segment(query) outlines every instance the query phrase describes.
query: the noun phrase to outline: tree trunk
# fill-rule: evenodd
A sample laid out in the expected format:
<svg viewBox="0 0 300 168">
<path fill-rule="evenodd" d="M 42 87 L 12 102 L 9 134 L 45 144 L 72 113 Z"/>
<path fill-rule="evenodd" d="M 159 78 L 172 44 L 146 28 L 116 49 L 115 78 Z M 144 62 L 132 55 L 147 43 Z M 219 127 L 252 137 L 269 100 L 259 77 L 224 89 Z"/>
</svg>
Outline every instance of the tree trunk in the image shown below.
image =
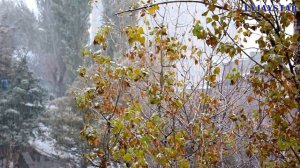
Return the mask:
<svg viewBox="0 0 300 168">
<path fill-rule="evenodd" d="M 15 150 L 15 146 L 12 142 L 11 144 L 9 144 L 8 150 L 7 161 L 6 168 L 13 168 L 14 166 L 15 159 L 14 157 L 15 153 L 14 155 Z"/>
</svg>

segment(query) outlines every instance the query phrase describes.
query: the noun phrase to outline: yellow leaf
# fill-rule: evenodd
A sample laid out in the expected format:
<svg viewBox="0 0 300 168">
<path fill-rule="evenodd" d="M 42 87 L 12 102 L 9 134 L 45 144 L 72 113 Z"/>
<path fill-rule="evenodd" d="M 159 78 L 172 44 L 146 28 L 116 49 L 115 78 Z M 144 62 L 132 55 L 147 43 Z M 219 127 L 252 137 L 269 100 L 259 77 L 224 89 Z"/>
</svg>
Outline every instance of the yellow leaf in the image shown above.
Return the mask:
<svg viewBox="0 0 300 168">
<path fill-rule="evenodd" d="M 144 34 L 144 32 L 143 27 L 139 27 L 137 30 L 137 35 L 139 35 L 139 36 L 143 34 Z"/>
<path fill-rule="evenodd" d="M 123 157 L 123 159 L 127 162 L 131 162 L 132 160 L 132 155 L 128 153 L 126 153 Z"/>
<path fill-rule="evenodd" d="M 181 167 L 182 168 L 188 168 L 189 166 L 189 162 L 186 160 L 182 161 L 179 163 L 180 168 Z"/>
<path fill-rule="evenodd" d="M 158 5 L 155 5 L 149 8 L 148 9 L 149 14 L 153 15 L 156 11 L 157 9 L 158 11 L 159 7 Z"/>
<path fill-rule="evenodd" d="M 237 35 L 235 35 L 234 38 L 235 41 L 237 41 L 239 36 Z"/>
<path fill-rule="evenodd" d="M 216 80 L 216 75 L 214 73 L 213 75 L 208 76 L 207 75 L 206 80 L 210 82 L 215 82 Z"/>
<path fill-rule="evenodd" d="M 220 72 L 220 67 L 217 67 L 215 68 L 213 73 L 215 74 L 219 74 Z"/>
<path fill-rule="evenodd" d="M 85 77 L 87 71 L 86 68 L 81 68 L 79 71 L 79 73 L 81 77 Z"/>
</svg>

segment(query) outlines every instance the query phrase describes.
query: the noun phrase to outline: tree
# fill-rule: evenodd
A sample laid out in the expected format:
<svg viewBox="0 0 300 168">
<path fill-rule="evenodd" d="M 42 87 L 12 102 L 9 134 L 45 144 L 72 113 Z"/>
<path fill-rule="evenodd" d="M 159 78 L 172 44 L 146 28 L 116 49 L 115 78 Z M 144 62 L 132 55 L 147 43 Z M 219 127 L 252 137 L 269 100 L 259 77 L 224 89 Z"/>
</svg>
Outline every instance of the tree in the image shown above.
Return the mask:
<svg viewBox="0 0 300 168">
<path fill-rule="evenodd" d="M 79 132 L 84 128 L 84 118 L 81 112 L 77 108 L 72 96 L 67 94 L 66 96 L 54 99 L 49 103 L 51 107 L 48 107 L 46 112 L 40 117 L 40 121 L 49 129 L 45 131 L 42 135 L 47 135 L 53 139 L 55 143 L 55 149 L 58 151 L 62 151 L 65 153 L 69 154 L 68 158 L 78 165 L 83 166 L 83 160 L 81 156 L 83 153 L 87 152 L 89 148 L 87 144 L 83 142 Z"/>
<path fill-rule="evenodd" d="M 65 1 L 49 0 L 40 0 L 37 1 L 40 14 L 40 40 L 39 38 L 40 45 L 37 50 L 40 61 L 40 74 L 46 82 L 47 80 L 52 92 L 57 95 L 60 96 L 64 94 L 67 85 L 72 83 L 75 78 L 75 73 L 82 61 L 80 54 L 81 49 L 87 45 L 89 35 L 88 31 L 89 27 L 89 16 L 91 11 L 91 7 L 88 0 L 83 1 L 79 0 L 75 1 L 71 0 Z"/>
<path fill-rule="evenodd" d="M 108 1 L 110 0 L 105 0 L 101 2 L 103 8 L 102 15 L 103 23 L 104 25 L 108 25 L 112 27 L 112 29 L 109 33 L 108 40 L 108 49 L 106 50 L 107 54 L 108 55 L 114 58 L 121 57 L 124 53 L 129 47 L 126 43 L 122 42 L 126 40 L 126 33 L 125 35 L 124 30 L 126 26 L 133 25 L 137 22 L 136 12 L 130 15 L 124 15 L 120 17 L 115 15 L 118 11 L 126 7 L 133 5 L 138 2 L 135 0 L 125 1 L 121 2 L 116 0 Z"/>
<path fill-rule="evenodd" d="M 14 51 L 19 49 L 26 48 L 28 49 L 33 47 L 35 39 L 33 35 L 37 25 L 34 14 L 26 7 L 26 5 L 21 2 L 17 3 L 14 3 L 10 1 L 1 1 L 0 6 L 0 40 L 1 44 L 0 51 L 0 79 L 8 78 L 11 65 L 12 57 Z"/>
<path fill-rule="evenodd" d="M 0 70 L 1 77 L 0 78 L 5 78 L 5 74 L 7 75 L 11 65 L 11 58 L 12 50 L 11 46 L 12 46 L 11 38 L 9 38 L 12 32 L 12 29 L 6 26 L 1 25 L 0 28 L 0 41 L 2 45 L 1 44 L 0 54 L 1 52 L 0 57 L 1 61 L 0 62 L 1 67 Z"/>
<path fill-rule="evenodd" d="M 34 31 L 37 26 L 34 14 L 28 9 L 24 3 L 20 2 L 15 3 L 10 1 L 0 1 L 0 41 L 1 43 L 0 50 L 0 129 L 1 133 L 0 138 L 0 145 L 7 149 L 7 161 L 11 163 L 15 163 L 19 152 L 16 150 L 28 145 L 28 139 L 32 137 L 32 129 L 36 126 L 34 121 L 43 109 L 42 100 L 44 92 L 38 84 L 38 82 L 33 76 L 28 67 L 27 58 L 26 58 L 34 45 Z"/>
<path fill-rule="evenodd" d="M 39 85 L 37 80 L 33 78 L 32 72 L 28 69 L 26 57 L 24 55 L 18 59 L 20 60 L 15 60 L 13 65 L 11 75 L 8 79 L 10 82 L 10 86 L 8 90 L 1 93 L 0 108 L 0 126 L 1 136 L 0 134 L 1 144 L 10 148 L 8 155 L 9 161 L 15 162 L 17 157 L 15 157 L 17 154 L 14 148 L 23 147 L 28 145 L 28 140 L 33 137 L 32 132 L 36 125 L 36 120 L 42 112 L 44 108 L 43 103 L 44 91 Z"/>
<path fill-rule="evenodd" d="M 206 167 L 218 166 L 223 167 L 228 163 L 228 159 L 237 152 L 243 152 L 248 161 L 250 167 L 255 165 L 250 158 L 255 158 L 262 167 L 298 167 L 300 163 L 299 154 L 300 144 L 299 133 L 300 123 L 299 104 L 297 97 L 299 90 L 299 76 L 295 72 L 293 56 L 299 34 L 290 35 L 285 31 L 294 20 L 294 15 L 292 11 L 258 11 L 244 12 L 245 5 L 250 8 L 255 5 L 253 1 L 232 1 L 228 2 L 210 1 L 182 1 L 147 2 L 147 4 L 125 11 L 125 13 L 140 10 L 145 25 L 128 27 L 126 31 L 131 48 L 125 55 L 126 59 L 122 62 L 116 62 L 98 53 L 85 52 L 85 56 L 89 57 L 97 63 L 97 69 L 91 72 L 83 68 L 79 75 L 94 85 L 79 92 L 76 99 L 79 107 L 90 111 L 91 120 L 101 123 L 102 131 L 98 131 L 96 126 L 88 123 L 82 134 L 94 149 L 87 157 L 93 165 L 104 167 L 108 164 L 117 163 L 124 164 L 128 167 Z M 186 27 L 182 30 L 178 22 L 172 27 L 167 22 L 168 5 L 176 5 L 179 9 L 187 2 L 186 9 L 196 4 L 206 7 L 204 11 L 199 14 L 189 12 L 188 16 L 192 17 L 193 27 Z M 222 71 L 221 63 L 227 60 L 233 60 L 238 67 L 241 57 L 246 57 L 255 64 L 251 69 L 250 74 L 240 72 L 235 66 L 230 72 Z M 247 43 L 257 32 L 261 35 L 256 39 L 254 47 L 259 54 L 261 60 L 256 60 L 247 53 Z M 104 26 L 94 41 L 105 49 L 107 44 L 108 29 Z M 202 69 L 198 74 L 193 74 L 192 67 Z M 274 5 L 283 5 L 278 1 L 270 1 Z M 228 32 L 234 26 L 236 32 Z M 231 90 L 222 90 L 227 86 Z M 237 166 L 242 166 L 243 162 L 239 162 Z"/>
</svg>

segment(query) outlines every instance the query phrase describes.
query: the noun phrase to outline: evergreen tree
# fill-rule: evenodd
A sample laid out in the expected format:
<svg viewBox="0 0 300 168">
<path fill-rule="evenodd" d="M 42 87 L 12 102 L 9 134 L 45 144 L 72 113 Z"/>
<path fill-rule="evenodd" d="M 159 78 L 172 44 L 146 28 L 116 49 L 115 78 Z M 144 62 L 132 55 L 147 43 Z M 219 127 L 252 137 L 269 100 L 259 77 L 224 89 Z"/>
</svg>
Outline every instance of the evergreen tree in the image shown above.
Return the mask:
<svg viewBox="0 0 300 168">
<path fill-rule="evenodd" d="M 15 50 L 24 48 L 31 49 L 35 46 L 36 37 L 34 32 L 37 28 L 37 24 L 36 19 L 33 13 L 27 8 L 25 4 L 21 2 L 15 3 L 11 1 L 4 0 L 0 2 L 0 61 L 0 81 L 9 77 L 11 66 L 12 56 Z"/>
<path fill-rule="evenodd" d="M 11 84 L 8 90 L 4 92 L 1 92 L 0 107 L 0 132 L 1 130 L 0 139 L 0 145 L 14 145 L 18 146 L 22 145 L 26 145 L 29 138 L 35 125 L 35 121 L 39 115 L 43 110 L 43 102 L 44 93 L 43 89 L 39 86 L 38 81 L 33 77 L 32 73 L 28 69 L 26 57 L 22 57 L 18 60 L 16 60 L 12 66 L 13 71 L 9 79 Z"/>
<path fill-rule="evenodd" d="M 41 72 L 42 76 L 51 86 L 54 93 L 59 96 L 63 95 L 67 85 L 72 83 L 75 78 L 77 68 L 82 62 L 80 54 L 80 50 L 88 43 L 89 35 L 88 31 L 89 27 L 89 16 L 91 11 L 91 7 L 88 0 L 67 0 L 63 1 L 57 0 L 39 0 L 37 1 L 40 14 L 40 48 L 37 50 L 40 52 Z"/>
<path fill-rule="evenodd" d="M 84 128 L 84 124 L 83 111 L 81 111 L 77 108 L 76 103 L 73 98 L 70 94 L 66 94 L 66 96 L 55 99 L 49 103 L 50 106 L 41 118 L 41 122 L 49 129 L 40 132 L 42 136 L 44 135 L 48 135 L 55 140 L 55 150 L 60 151 L 70 154 L 68 159 L 73 160 L 77 164 L 82 164 L 81 159 L 82 159 L 81 155 L 87 152 L 89 148 L 86 143 L 82 142 L 82 137 L 79 136 L 79 132 Z"/>
<path fill-rule="evenodd" d="M 13 51 L 12 48 L 12 39 L 10 38 L 12 33 L 12 29 L 9 27 L 5 25 L 0 25 L 0 63 L 0 81 L 7 77 L 8 73 L 9 68 L 10 70 L 11 62 L 11 55 Z M 0 17 L 0 21 L 1 23 L 1 19 Z"/>
<path fill-rule="evenodd" d="M 28 9 L 24 3 L 20 2 L 14 3 L 10 1 L 1 1 L 0 5 L 0 82 L 0 145 L 11 145 L 13 144 L 18 145 L 26 143 L 34 123 L 32 121 L 38 114 L 35 112 L 41 112 L 42 108 L 41 102 L 42 100 L 42 92 L 36 81 L 33 77 L 27 66 L 27 62 L 25 57 L 20 57 L 16 59 L 15 55 L 26 55 L 31 47 L 34 45 L 34 31 L 36 27 L 36 22 L 34 14 Z M 40 102 L 38 106 L 33 104 L 38 102 Z"/>
</svg>

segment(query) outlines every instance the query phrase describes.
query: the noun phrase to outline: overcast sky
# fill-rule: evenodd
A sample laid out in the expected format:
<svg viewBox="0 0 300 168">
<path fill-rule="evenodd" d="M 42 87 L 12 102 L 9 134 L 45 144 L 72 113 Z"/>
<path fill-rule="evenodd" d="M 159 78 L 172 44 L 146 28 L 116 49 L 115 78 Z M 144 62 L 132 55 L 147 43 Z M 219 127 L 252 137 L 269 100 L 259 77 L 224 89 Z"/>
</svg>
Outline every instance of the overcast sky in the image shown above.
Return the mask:
<svg viewBox="0 0 300 168">
<path fill-rule="evenodd" d="M 37 12 L 37 7 L 36 0 L 25 0 L 26 3 L 29 9 L 35 12 Z"/>
<path fill-rule="evenodd" d="M 257 33 L 258 33 L 257 35 L 253 35 L 252 37 L 248 39 L 248 43 L 244 44 L 246 46 L 251 47 L 249 46 L 254 47 L 254 46 L 257 47 L 257 44 L 255 44 L 255 40 L 257 40 L 260 36 L 258 30 Z M 37 7 L 36 0 L 24 0 L 30 9 L 30 10 L 35 11 L 33 12 L 37 14 Z M 287 28 L 286 33 L 291 34 L 293 34 L 293 25 L 292 25 Z M 288 4 L 290 0 L 286 0 L 288 1 L 283 1 L 282 4 Z M 258 4 L 260 3 L 258 2 L 257 2 Z"/>
</svg>

